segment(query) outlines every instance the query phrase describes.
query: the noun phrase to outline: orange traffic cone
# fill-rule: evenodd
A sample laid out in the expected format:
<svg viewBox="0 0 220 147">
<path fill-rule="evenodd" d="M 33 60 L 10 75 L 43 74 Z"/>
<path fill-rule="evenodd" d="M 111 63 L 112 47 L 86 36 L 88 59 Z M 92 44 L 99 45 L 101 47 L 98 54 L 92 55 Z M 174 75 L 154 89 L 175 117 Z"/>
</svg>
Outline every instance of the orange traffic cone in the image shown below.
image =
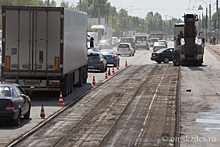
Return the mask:
<svg viewBox="0 0 220 147">
<path fill-rule="evenodd" d="M 96 86 L 95 77 L 94 75 L 93 77 L 92 86 Z"/>
<path fill-rule="evenodd" d="M 60 106 L 64 106 L 65 104 L 63 101 L 62 90 L 60 93 L 58 104 Z"/>
<path fill-rule="evenodd" d="M 105 79 L 108 79 L 108 75 L 106 71 L 105 74 Z"/>
<path fill-rule="evenodd" d="M 42 104 L 40 116 L 39 118 L 45 119 L 46 118 L 44 110 L 44 104 Z"/>
<path fill-rule="evenodd" d="M 118 63 L 116 69 L 119 70 L 119 68 Z"/>
<path fill-rule="evenodd" d="M 114 67 L 112 67 L 112 74 L 115 74 Z"/>
<path fill-rule="evenodd" d="M 108 74 L 109 75 L 111 75 L 111 72 L 109 67 Z"/>
<path fill-rule="evenodd" d="M 125 67 L 127 67 L 128 66 L 127 61 L 126 59 L 125 63 Z"/>
</svg>

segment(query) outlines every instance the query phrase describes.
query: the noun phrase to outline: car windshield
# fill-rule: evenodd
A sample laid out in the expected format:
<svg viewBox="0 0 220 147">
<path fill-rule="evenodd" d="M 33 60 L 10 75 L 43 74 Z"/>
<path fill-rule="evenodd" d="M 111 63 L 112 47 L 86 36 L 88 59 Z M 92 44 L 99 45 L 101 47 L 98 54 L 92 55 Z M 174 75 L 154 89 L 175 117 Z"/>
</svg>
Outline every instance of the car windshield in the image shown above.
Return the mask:
<svg viewBox="0 0 220 147">
<path fill-rule="evenodd" d="M 132 38 L 122 38 L 121 41 L 124 42 L 131 42 L 135 40 Z"/>
<path fill-rule="evenodd" d="M 0 86 L 0 97 L 11 97 L 11 92 L 10 87 L 6 86 Z"/>
<path fill-rule="evenodd" d="M 99 59 L 99 56 L 97 55 L 89 55 L 88 58 L 90 60 L 95 59 Z"/>
<path fill-rule="evenodd" d="M 159 40 L 155 38 L 156 39 L 152 39 L 149 41 L 153 42 L 157 42 Z"/>
<path fill-rule="evenodd" d="M 105 49 L 100 51 L 104 54 L 113 54 L 113 50 L 107 49 Z"/>
<path fill-rule="evenodd" d="M 162 52 L 168 49 L 166 48 L 162 48 L 164 49 L 160 49 L 156 52 Z"/>
<path fill-rule="evenodd" d="M 146 41 L 146 37 L 135 37 L 137 41 Z"/>
<path fill-rule="evenodd" d="M 166 44 L 163 42 L 155 42 L 155 46 L 164 46 Z"/>
<path fill-rule="evenodd" d="M 128 48 L 130 46 L 127 44 L 121 44 L 120 43 L 119 48 Z"/>
<path fill-rule="evenodd" d="M 101 50 L 97 48 L 91 48 L 87 50 L 89 51 L 87 52 L 93 52 L 91 51 L 99 52 Z"/>
</svg>

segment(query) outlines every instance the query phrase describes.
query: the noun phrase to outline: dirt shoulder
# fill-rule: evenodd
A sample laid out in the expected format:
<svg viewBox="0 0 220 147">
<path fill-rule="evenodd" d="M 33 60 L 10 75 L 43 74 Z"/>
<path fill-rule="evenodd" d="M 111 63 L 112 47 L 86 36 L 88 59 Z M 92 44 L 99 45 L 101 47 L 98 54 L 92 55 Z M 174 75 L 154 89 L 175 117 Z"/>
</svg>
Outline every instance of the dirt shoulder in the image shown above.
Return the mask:
<svg viewBox="0 0 220 147">
<path fill-rule="evenodd" d="M 218 61 L 220 61 L 220 44 L 216 44 L 218 45 L 206 45 L 205 49 L 206 49 L 214 56 L 215 56 Z"/>
</svg>

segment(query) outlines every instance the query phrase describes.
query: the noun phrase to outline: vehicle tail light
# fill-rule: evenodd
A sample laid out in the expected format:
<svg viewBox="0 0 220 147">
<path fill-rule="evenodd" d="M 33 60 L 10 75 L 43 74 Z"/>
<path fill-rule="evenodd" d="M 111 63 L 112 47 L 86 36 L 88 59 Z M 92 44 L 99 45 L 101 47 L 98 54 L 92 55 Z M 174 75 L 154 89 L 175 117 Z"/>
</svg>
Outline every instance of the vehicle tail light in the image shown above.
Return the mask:
<svg viewBox="0 0 220 147">
<path fill-rule="evenodd" d="M 53 87 L 59 87 L 60 86 L 60 82 L 50 82 L 50 86 Z"/>
<path fill-rule="evenodd" d="M 157 56 L 160 56 L 160 53 L 157 53 Z"/>
<path fill-rule="evenodd" d="M 6 110 L 14 110 L 14 104 L 11 102 L 9 102 L 6 107 Z"/>
<path fill-rule="evenodd" d="M 128 47 L 128 51 L 130 51 L 130 47 Z"/>
<path fill-rule="evenodd" d="M 112 54 L 112 58 L 115 58 L 114 54 L 113 56 Z"/>
<path fill-rule="evenodd" d="M 101 63 L 104 61 L 101 59 L 100 62 Z"/>
</svg>

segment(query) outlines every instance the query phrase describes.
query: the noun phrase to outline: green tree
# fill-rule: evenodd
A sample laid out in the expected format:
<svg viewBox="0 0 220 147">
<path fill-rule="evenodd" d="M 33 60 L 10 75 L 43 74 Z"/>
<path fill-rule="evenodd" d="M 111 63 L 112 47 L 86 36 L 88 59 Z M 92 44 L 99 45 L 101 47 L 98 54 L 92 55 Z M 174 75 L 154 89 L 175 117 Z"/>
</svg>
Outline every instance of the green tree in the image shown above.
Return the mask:
<svg viewBox="0 0 220 147">
<path fill-rule="evenodd" d="M 0 10 L 2 10 L 2 7 L 3 5 L 8 6 L 44 6 L 44 7 L 48 5 L 42 0 L 1 0 L 0 3 Z M 51 0 L 49 6 L 53 7 L 57 5 L 56 4 L 55 0 Z M 2 14 L 0 14 L 0 29 L 2 29 Z"/>
</svg>

